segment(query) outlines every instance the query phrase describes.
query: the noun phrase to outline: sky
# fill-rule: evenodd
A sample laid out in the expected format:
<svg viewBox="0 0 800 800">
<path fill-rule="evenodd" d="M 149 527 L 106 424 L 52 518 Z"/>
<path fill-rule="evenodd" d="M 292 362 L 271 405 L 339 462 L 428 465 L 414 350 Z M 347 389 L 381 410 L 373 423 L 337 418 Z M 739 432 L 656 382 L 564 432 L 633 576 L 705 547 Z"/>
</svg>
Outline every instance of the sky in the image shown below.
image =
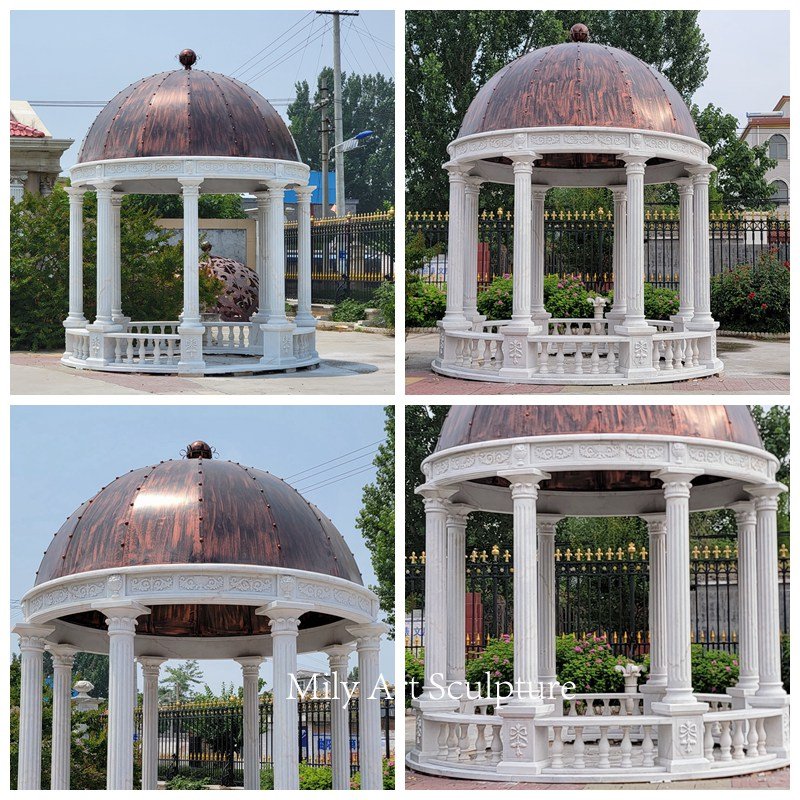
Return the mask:
<svg viewBox="0 0 800 800">
<path fill-rule="evenodd" d="M 216 447 L 219 457 L 271 472 L 286 479 L 331 518 L 353 552 L 367 586 L 376 583 L 368 553 L 355 526 L 363 486 L 375 477 L 371 463 L 377 443 L 383 440 L 384 409 L 374 406 L 95 406 L 17 406 L 12 409 L 11 466 L 11 571 L 12 625 L 23 618 L 17 602 L 32 587 L 42 555 L 52 537 L 72 511 L 117 475 L 170 458 L 179 458 L 182 447 L 199 438 Z M 241 684 L 241 669 L 231 661 L 200 661 L 207 682 L 216 692 L 221 682 Z M 394 680 L 393 642 L 383 642 L 379 662 L 386 680 Z M 327 660 L 324 655 L 299 656 L 298 668 L 325 671 Z M 311 491 L 306 489 L 363 467 L 365 471 Z M 323 464 L 363 447 L 359 452 L 346 456 L 347 464 Z M 267 661 L 260 673 L 271 686 L 271 666 Z M 17 637 L 12 635 L 12 651 L 17 652 Z"/>
<path fill-rule="evenodd" d="M 306 80 L 314 88 L 321 68 L 332 65 L 331 17 L 308 11 L 190 11 L 57 11 L 14 11 L 11 15 L 11 99 L 30 100 L 107 101 L 131 83 L 155 73 L 181 67 L 175 58 L 182 49 L 191 48 L 199 55 L 196 68 L 219 72 L 243 80 L 272 102 L 284 118 L 297 81 Z M 342 68 L 345 73 L 377 73 L 394 77 L 394 14 L 386 11 L 361 11 L 358 17 L 341 17 Z M 55 138 L 75 139 L 75 144 L 61 157 L 64 170 L 75 164 L 80 143 L 101 108 L 33 107 Z M 109 31 L 124 31 L 124 35 L 109 35 Z"/>
</svg>

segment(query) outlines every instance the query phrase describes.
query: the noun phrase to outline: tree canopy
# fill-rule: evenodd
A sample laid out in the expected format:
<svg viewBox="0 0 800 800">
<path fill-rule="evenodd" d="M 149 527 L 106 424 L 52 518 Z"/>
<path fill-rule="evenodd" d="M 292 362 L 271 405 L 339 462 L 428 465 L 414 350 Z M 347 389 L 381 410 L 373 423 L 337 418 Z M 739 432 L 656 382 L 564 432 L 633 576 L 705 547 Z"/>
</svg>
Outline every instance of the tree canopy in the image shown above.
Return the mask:
<svg viewBox="0 0 800 800">
<path fill-rule="evenodd" d="M 359 200 L 358 213 L 380 210 L 387 204 L 394 204 L 395 103 L 394 99 L 395 85 L 393 80 L 381 74 L 368 75 L 342 73 L 343 129 L 345 139 L 364 130 L 372 130 L 376 133 L 365 145 L 347 153 L 344 158 L 345 168 L 346 196 Z M 321 141 L 320 136 L 321 112 L 313 107 L 320 99 L 319 82 L 329 86 L 332 99 L 333 71 L 327 67 L 322 70 L 313 97 L 307 80 L 295 83 L 296 98 L 287 109 L 291 132 L 297 144 L 302 160 L 316 170 L 321 169 Z M 333 104 L 331 99 L 328 116 L 333 122 Z M 333 134 L 330 135 L 330 147 L 334 144 Z M 333 157 L 329 168 L 334 169 Z"/>
</svg>

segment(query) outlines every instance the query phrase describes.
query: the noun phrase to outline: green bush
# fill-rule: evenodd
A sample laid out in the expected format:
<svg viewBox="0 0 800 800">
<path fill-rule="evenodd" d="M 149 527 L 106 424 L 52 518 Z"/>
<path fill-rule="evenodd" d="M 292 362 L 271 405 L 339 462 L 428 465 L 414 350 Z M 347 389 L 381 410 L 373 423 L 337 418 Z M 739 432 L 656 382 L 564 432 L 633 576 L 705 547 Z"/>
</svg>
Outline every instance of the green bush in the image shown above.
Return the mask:
<svg viewBox="0 0 800 800">
<path fill-rule="evenodd" d="M 738 657 L 734 654 L 719 650 L 706 649 L 701 645 L 692 645 L 692 682 L 694 691 L 698 693 L 723 693 L 738 681 L 739 669 Z"/>
<path fill-rule="evenodd" d="M 680 303 L 678 291 L 645 283 L 644 288 L 644 314 L 647 319 L 658 320 L 667 320 L 678 312 Z M 614 292 L 610 291 L 608 295 L 610 309 L 613 302 Z"/>
<path fill-rule="evenodd" d="M 272 766 L 268 766 L 261 769 L 260 776 L 260 790 L 274 790 L 274 772 Z"/>
<path fill-rule="evenodd" d="M 512 313 L 513 295 L 513 283 L 511 277 L 505 275 L 501 277 L 495 277 L 487 288 L 478 293 L 477 302 L 478 312 L 490 320 L 502 320 L 509 319 Z"/>
<path fill-rule="evenodd" d="M 346 298 L 336 305 L 331 316 L 331 320 L 339 322 L 357 322 L 363 320 L 366 315 L 367 305 L 352 298 Z"/>
<path fill-rule="evenodd" d="M 790 691 L 790 638 L 789 634 L 783 634 L 781 637 L 781 675 L 784 688 L 788 695 Z"/>
<path fill-rule="evenodd" d="M 624 665 L 632 661 L 626 657 L 614 655 L 606 637 L 589 634 L 579 639 L 573 635 L 558 638 L 565 640 L 556 646 L 556 667 L 559 680 L 562 685 L 570 681 L 574 684 L 576 693 L 590 692 L 594 693 L 613 692 L 620 692 L 624 690 L 624 676 L 614 668 L 618 665 Z"/>
<path fill-rule="evenodd" d="M 332 790 L 332 768 L 328 767 L 318 767 L 312 766 L 306 763 L 299 764 L 299 784 L 301 790 Z"/>
<path fill-rule="evenodd" d="M 495 684 L 500 683 L 500 696 L 509 696 L 511 687 L 502 684 L 506 682 L 512 685 L 514 680 L 513 665 L 514 656 L 513 645 L 513 639 L 507 635 L 503 635 L 500 639 L 493 640 L 485 648 L 481 654 L 468 661 L 466 667 L 466 678 L 472 689 L 479 689 L 481 694 L 485 696 L 490 695 L 494 696 L 497 691 Z M 489 681 L 491 685 L 487 687 L 487 672 L 489 676 Z"/>
<path fill-rule="evenodd" d="M 755 267 L 743 265 L 713 277 L 711 284 L 711 312 L 723 329 L 735 331 L 750 331 L 780 333 L 788 332 L 790 327 L 789 314 L 790 271 L 788 262 L 779 262 L 776 250 L 761 255 Z"/>
<path fill-rule="evenodd" d="M 407 271 L 406 276 L 405 321 L 406 327 L 432 327 L 444 316 L 446 305 L 446 293 L 434 285 L 426 282 L 417 274 Z"/>
<path fill-rule="evenodd" d="M 198 790 L 206 788 L 210 782 L 210 778 L 207 777 L 197 778 L 178 774 L 166 782 L 165 788 L 168 790 Z"/>
<path fill-rule="evenodd" d="M 410 707 L 412 699 L 416 697 L 421 693 L 424 680 L 424 655 L 421 650 L 418 655 L 414 655 L 411 651 L 406 650 L 405 655 L 405 679 L 406 683 L 405 692 L 405 707 Z M 414 686 L 411 685 L 413 679 L 415 682 Z"/>
<path fill-rule="evenodd" d="M 395 767 L 394 760 L 387 760 L 385 757 L 382 762 L 383 790 L 395 789 Z M 351 778 L 350 785 L 351 790 L 359 790 L 361 787 L 361 777 L 360 772 L 355 772 Z"/>
<path fill-rule="evenodd" d="M 374 292 L 373 302 L 379 313 L 378 319 L 374 322 L 383 327 L 394 329 L 395 325 L 395 286 L 393 282 L 388 281 L 384 281 L 378 289 Z"/>
<path fill-rule="evenodd" d="M 543 294 L 545 308 L 554 318 L 591 318 L 594 312 L 587 300 L 597 296 L 596 292 L 588 290 L 583 282 L 577 277 L 560 278 L 556 275 L 548 275 L 544 277 Z M 478 311 L 491 320 L 507 319 L 511 316 L 513 299 L 513 278 L 507 275 L 493 279 L 492 283 L 478 295 Z"/>
</svg>

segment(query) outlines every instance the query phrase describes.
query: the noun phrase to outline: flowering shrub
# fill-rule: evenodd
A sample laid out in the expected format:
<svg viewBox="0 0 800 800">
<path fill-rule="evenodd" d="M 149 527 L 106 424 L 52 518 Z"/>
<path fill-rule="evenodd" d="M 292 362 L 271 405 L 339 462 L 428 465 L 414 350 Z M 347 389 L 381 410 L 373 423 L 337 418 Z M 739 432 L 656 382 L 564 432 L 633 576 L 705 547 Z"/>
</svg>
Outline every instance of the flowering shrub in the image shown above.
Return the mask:
<svg viewBox="0 0 800 800">
<path fill-rule="evenodd" d="M 418 275 L 412 272 L 406 272 L 405 322 L 406 327 L 432 327 L 444 316 L 446 305 L 446 297 L 445 292 L 434 285 L 426 282 Z"/>
<path fill-rule="evenodd" d="M 571 682 L 575 684 L 575 692 L 584 693 L 621 692 L 624 688 L 624 679 L 622 674 L 615 670 L 616 665 L 630 663 L 631 659 L 615 655 L 606 637 L 590 634 L 578 639 L 575 635 L 561 636 L 556 648 L 556 671 L 561 684 Z"/>
<path fill-rule="evenodd" d="M 667 320 L 679 311 L 679 292 L 665 287 L 657 287 L 645 282 L 644 287 L 644 311 L 646 319 L 659 320 Z M 614 295 L 613 290 L 609 295 L 609 308 L 612 303 Z"/>
<path fill-rule="evenodd" d="M 789 331 L 789 291 L 790 277 L 789 262 L 778 261 L 777 250 L 773 249 L 761 255 L 756 266 L 742 265 L 713 277 L 711 284 L 711 311 L 715 319 L 719 321 L 722 328 L 727 330 L 783 333 Z"/>
<path fill-rule="evenodd" d="M 479 656 L 469 660 L 466 665 L 466 679 L 474 691 L 480 687 L 481 695 L 488 695 L 486 673 L 489 673 L 492 696 L 496 694 L 496 683 L 506 681 L 513 685 L 514 676 L 513 671 L 513 639 L 505 634 L 502 638 L 490 642 Z M 501 686 L 500 692 L 501 696 L 508 696 L 510 692 L 508 686 Z"/>
<path fill-rule="evenodd" d="M 786 692 L 790 693 L 790 638 L 789 634 L 783 634 L 780 641 L 781 649 L 781 673 L 783 685 Z"/>
<path fill-rule="evenodd" d="M 479 312 L 490 320 L 502 320 L 510 318 L 512 311 L 513 284 L 510 275 L 505 275 L 501 277 L 495 277 L 490 285 L 478 294 L 477 305 Z"/>
<path fill-rule="evenodd" d="M 598 293 L 588 290 L 580 278 L 571 276 L 560 278 L 556 275 L 548 275 L 544 277 L 543 294 L 545 308 L 555 318 L 592 318 L 593 310 L 587 301 L 591 297 L 595 297 Z M 489 286 L 478 295 L 478 311 L 491 320 L 508 319 L 512 314 L 513 280 L 510 275 L 495 278 Z"/>
<path fill-rule="evenodd" d="M 424 655 L 421 650 L 418 655 L 414 655 L 411 651 L 406 650 L 405 655 L 405 680 L 406 684 L 405 693 L 405 707 L 410 707 L 412 699 L 421 693 L 424 679 Z M 412 678 L 415 682 L 412 688 Z"/>
<path fill-rule="evenodd" d="M 702 693 L 719 693 L 724 692 L 738 681 L 739 669 L 738 656 L 725 651 L 705 649 L 700 645 L 692 645 L 692 684 L 695 692 Z"/>
</svg>

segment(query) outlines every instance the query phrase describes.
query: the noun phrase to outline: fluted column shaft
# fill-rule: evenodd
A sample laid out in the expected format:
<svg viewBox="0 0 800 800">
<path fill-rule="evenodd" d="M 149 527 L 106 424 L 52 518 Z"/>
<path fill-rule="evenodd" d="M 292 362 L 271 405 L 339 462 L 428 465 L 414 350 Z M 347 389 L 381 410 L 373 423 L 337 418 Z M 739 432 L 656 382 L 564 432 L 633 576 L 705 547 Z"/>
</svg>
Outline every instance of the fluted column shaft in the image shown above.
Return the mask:
<svg viewBox="0 0 800 800">
<path fill-rule="evenodd" d="M 312 300 L 312 264 L 311 241 L 311 211 L 310 204 L 314 186 L 295 187 L 295 192 L 297 197 L 298 249 L 297 284 L 297 296 L 298 302 L 296 318 L 297 327 L 316 327 L 316 321 L 311 312 Z"/>
<path fill-rule="evenodd" d="M 757 616 L 758 632 L 758 667 L 759 679 L 756 694 L 757 698 L 780 697 L 785 696 L 781 678 L 780 661 L 780 634 L 778 566 L 777 519 L 778 498 L 784 487 L 745 487 L 755 497 L 756 525 Z"/>
<path fill-rule="evenodd" d="M 260 752 L 259 721 L 259 674 L 260 666 L 264 659 L 260 656 L 235 658 L 242 670 L 243 682 L 243 756 L 244 790 L 260 790 Z"/>
<path fill-rule="evenodd" d="M 542 473 L 531 472 L 523 474 L 511 473 L 504 475 L 509 480 L 513 506 L 513 554 L 514 574 L 513 587 L 514 609 L 514 693 L 511 702 L 517 705 L 541 705 L 541 697 L 533 695 L 538 691 L 539 677 L 538 666 L 539 648 L 537 579 L 538 575 L 537 532 L 537 513 L 538 483 L 544 477 Z"/>
<path fill-rule="evenodd" d="M 614 235 L 612 251 L 612 261 L 614 296 L 612 312 L 608 315 L 618 323 L 622 322 L 626 313 L 626 299 L 628 279 L 627 264 L 627 186 L 612 186 L 611 188 L 614 205 Z"/>
<path fill-rule="evenodd" d="M 547 690 L 547 683 L 553 683 L 557 680 L 556 671 L 555 641 L 556 635 L 556 593 L 555 570 L 555 537 L 558 518 L 538 516 L 538 585 L 537 594 L 538 616 L 538 677 Z"/>
<path fill-rule="evenodd" d="M 735 514 L 738 538 L 737 584 L 739 609 L 739 640 L 738 644 L 739 678 L 736 687 L 741 690 L 752 692 L 758 688 L 759 674 L 758 649 L 759 633 L 757 596 L 759 589 L 757 567 L 757 516 L 754 503 L 749 501 L 737 503 L 731 507 Z"/>
<path fill-rule="evenodd" d="M 284 205 L 285 185 L 268 183 L 270 200 L 268 215 L 268 226 L 269 256 L 267 264 L 268 272 L 268 301 L 269 313 L 267 325 L 275 327 L 286 327 L 288 323 L 285 310 L 285 252 L 284 229 Z"/>
<path fill-rule="evenodd" d="M 465 641 L 466 637 L 465 602 L 465 592 L 466 588 L 465 573 L 466 526 L 470 509 L 453 504 L 446 518 L 446 547 L 447 555 L 446 564 L 447 631 L 447 662 L 446 679 L 448 684 L 462 684 L 465 680 Z"/>
<path fill-rule="evenodd" d="M 111 197 L 112 211 L 112 258 L 111 275 L 112 281 L 111 304 L 111 316 L 114 323 L 123 323 L 123 314 L 121 300 L 121 207 L 124 195 L 120 192 L 113 192 Z"/>
<path fill-rule="evenodd" d="M 362 790 L 382 790 L 381 709 L 382 690 L 380 686 L 379 651 L 381 637 L 388 628 L 381 623 L 368 624 L 348 627 L 348 632 L 356 637 L 360 688 L 359 701 L 359 754 Z"/>
<path fill-rule="evenodd" d="M 463 307 L 464 315 L 468 322 L 473 322 L 480 316 L 477 307 L 478 263 L 479 239 L 479 198 L 482 182 L 480 178 L 468 177 L 465 182 L 464 241 L 464 283 L 463 287 L 464 299 Z"/>
<path fill-rule="evenodd" d="M 273 674 L 273 745 L 274 789 L 279 790 L 299 789 L 298 701 L 293 691 L 292 677 L 297 673 L 297 640 L 300 617 L 308 609 L 276 606 L 268 608 L 265 614 L 269 617 L 272 642 Z"/>
<path fill-rule="evenodd" d="M 650 667 L 647 682 L 649 686 L 664 687 L 667 683 L 667 660 L 666 656 L 667 624 L 667 604 L 668 584 L 666 560 L 667 546 L 666 540 L 667 524 L 665 515 L 651 515 L 644 518 L 647 525 L 649 541 L 649 593 Z"/>
<path fill-rule="evenodd" d="M 689 501 L 691 489 L 691 481 L 695 473 L 658 472 L 653 476 L 662 480 L 666 509 L 666 581 L 670 622 L 666 627 L 666 657 L 667 679 L 666 690 L 662 703 L 667 704 L 685 704 L 697 702 L 692 691 L 691 660 L 691 615 L 689 525 Z"/>
<path fill-rule="evenodd" d="M 259 283 L 258 292 L 258 310 L 251 318 L 251 322 L 258 323 L 265 323 L 268 318 L 269 300 L 268 302 L 269 272 L 268 266 L 270 257 L 269 242 L 269 213 L 270 197 L 268 191 L 259 191 L 254 193 L 256 200 L 256 271 Z"/>
<path fill-rule="evenodd" d="M 690 169 L 693 189 L 693 222 L 694 238 L 693 245 L 694 285 L 694 311 L 692 319 L 692 325 L 703 327 L 715 326 L 710 309 L 710 259 L 709 236 L 709 181 L 715 167 L 707 165 Z"/>
<path fill-rule="evenodd" d="M 70 228 L 69 271 L 69 312 L 64 324 L 65 328 L 84 327 L 87 323 L 84 313 L 83 258 L 83 205 L 85 193 L 84 188 L 66 187 L 69 198 Z"/>
<path fill-rule="evenodd" d="M 53 632 L 53 628 L 26 624 L 19 624 L 13 628 L 19 639 L 21 681 L 20 702 L 18 773 L 18 790 L 39 790 L 41 786 L 42 712 L 43 656 L 47 636 Z"/>
<path fill-rule="evenodd" d="M 344 685 L 347 681 L 349 656 L 353 648 L 348 645 L 336 645 L 325 649 L 329 662 L 329 670 L 335 689 L 334 695 L 336 699 L 331 700 L 331 738 L 332 790 L 350 790 L 350 746 L 349 709 L 344 691 Z"/>
<path fill-rule="evenodd" d="M 53 664 L 53 678 L 51 772 L 50 789 L 55 790 L 69 790 L 70 784 L 71 717 L 72 668 L 77 649 L 68 645 L 48 645 L 46 649 L 51 652 Z"/>
<path fill-rule="evenodd" d="M 534 184 L 531 191 L 531 209 L 532 225 L 531 248 L 531 312 L 534 320 L 545 320 L 550 316 L 544 306 L 545 239 L 544 211 L 546 194 L 549 187 Z"/>
<path fill-rule="evenodd" d="M 449 202 L 448 247 L 446 283 L 446 311 L 442 321 L 444 327 L 455 327 L 465 329 L 468 325 L 464 312 L 465 260 L 465 236 L 466 174 L 459 168 L 455 167 L 449 170 Z"/>
<path fill-rule="evenodd" d="M 646 327 L 644 312 L 644 289 L 645 275 L 644 252 L 644 179 L 646 158 L 641 156 L 625 157 L 627 184 L 627 220 L 625 261 L 627 270 L 625 290 L 625 318 L 623 324 L 625 328 L 634 330 Z"/>
<path fill-rule="evenodd" d="M 158 722 L 158 687 L 160 667 L 167 659 L 155 657 L 139 657 L 138 660 L 142 666 L 143 681 L 142 712 L 142 790 L 156 790 L 158 778 L 159 735 Z"/>
<path fill-rule="evenodd" d="M 112 206 L 113 184 L 98 184 L 96 188 L 97 204 L 97 238 L 96 289 L 96 312 L 95 325 L 108 326 L 113 324 L 112 315 L 113 273 L 114 255 L 113 210 Z"/>
<path fill-rule="evenodd" d="M 137 617 L 147 611 L 141 607 L 124 607 L 99 610 L 106 615 L 109 643 L 108 749 L 107 768 L 107 790 L 133 789 L 133 741 L 134 729 L 133 678 L 134 648 Z"/>
<path fill-rule="evenodd" d="M 694 312 L 694 187 L 691 179 L 679 179 L 677 183 L 679 196 L 679 280 L 680 302 L 678 314 L 674 316 L 685 322 L 690 321 Z"/>
<path fill-rule="evenodd" d="M 511 321 L 518 326 L 529 327 L 531 323 L 532 271 L 532 232 L 531 179 L 534 160 L 532 156 L 518 156 L 513 159 L 514 185 L 514 211 L 513 272 L 512 277 L 513 289 Z"/>
</svg>

